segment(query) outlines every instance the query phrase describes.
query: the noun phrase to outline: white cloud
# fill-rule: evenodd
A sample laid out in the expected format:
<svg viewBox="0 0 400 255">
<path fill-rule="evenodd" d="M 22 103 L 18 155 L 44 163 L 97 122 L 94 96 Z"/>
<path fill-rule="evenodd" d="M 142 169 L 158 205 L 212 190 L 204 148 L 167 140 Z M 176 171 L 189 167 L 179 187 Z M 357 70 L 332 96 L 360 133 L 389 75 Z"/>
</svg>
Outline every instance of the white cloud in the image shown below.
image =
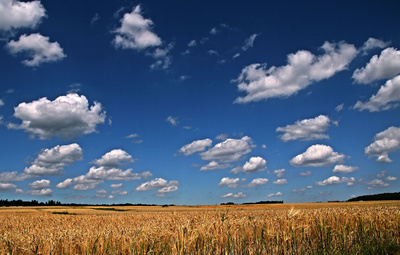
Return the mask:
<svg viewBox="0 0 400 255">
<path fill-rule="evenodd" d="M 34 182 L 29 184 L 30 187 L 35 190 L 49 188 L 51 186 L 50 181 L 51 180 L 47 180 L 44 179 L 35 181 Z"/>
<path fill-rule="evenodd" d="M 359 167 L 348 166 L 340 164 L 338 165 L 336 165 L 333 170 L 334 173 L 350 173 L 355 171 L 359 169 Z"/>
<path fill-rule="evenodd" d="M 393 181 L 397 180 L 397 177 L 392 176 L 388 176 L 386 179 L 386 181 Z"/>
<path fill-rule="evenodd" d="M 390 79 L 399 74 L 400 72 L 400 53 L 397 49 L 391 48 L 387 48 L 381 52 L 381 56 L 375 55 L 371 58 L 369 63 L 364 67 L 360 69 L 356 69 L 353 74 L 353 79 L 355 79 L 355 82 L 363 84 L 371 83 L 371 82 L 382 79 Z"/>
<path fill-rule="evenodd" d="M 110 187 L 116 189 L 121 188 L 123 184 L 121 183 L 117 184 L 111 184 Z"/>
<path fill-rule="evenodd" d="M 0 182 L 0 191 L 6 191 L 15 189 L 18 187 L 14 184 L 8 183 L 4 183 Z"/>
<path fill-rule="evenodd" d="M 317 144 L 318 145 L 313 145 L 308 148 L 304 153 L 300 154 L 295 157 L 291 159 L 289 163 L 293 166 L 297 167 L 304 166 L 310 166 L 315 167 L 328 166 L 337 162 L 342 162 L 346 155 L 335 152 L 330 146 Z"/>
<path fill-rule="evenodd" d="M 21 28 L 25 27 L 28 28 L 35 28 L 40 22 L 42 18 L 46 16 L 44 8 L 40 1 L 36 1 L 24 2 L 13 0 L 0 0 L 0 30 L 9 30 Z"/>
<path fill-rule="evenodd" d="M 226 177 L 222 178 L 218 185 L 219 186 L 227 186 L 229 188 L 236 188 L 238 187 L 238 183 L 240 180 L 239 178 L 235 178 Z"/>
<path fill-rule="evenodd" d="M 215 161 L 212 161 L 206 165 L 202 166 L 200 169 L 200 171 L 209 171 L 213 170 L 224 169 L 232 166 L 228 164 L 219 164 L 219 163 Z"/>
<path fill-rule="evenodd" d="M 231 193 L 229 193 L 225 195 L 220 196 L 223 198 L 232 198 L 237 199 L 244 198 L 248 197 L 242 192 L 239 192 L 235 194 Z"/>
<path fill-rule="evenodd" d="M 289 182 L 285 179 L 279 179 L 275 181 L 274 180 L 273 184 L 282 185 L 284 185 L 288 183 Z"/>
<path fill-rule="evenodd" d="M 117 194 L 123 196 L 128 194 L 128 192 L 127 191 L 118 190 L 110 192 L 113 194 Z"/>
<path fill-rule="evenodd" d="M 197 45 L 197 44 L 196 40 L 191 40 L 188 44 L 187 46 L 189 47 L 193 47 Z"/>
<path fill-rule="evenodd" d="M 269 198 L 276 196 L 281 196 L 284 194 L 280 192 L 276 192 L 278 193 L 272 193 L 264 197 L 266 198 L 264 199 Z"/>
<path fill-rule="evenodd" d="M 246 51 L 250 48 L 252 48 L 255 40 L 258 35 L 259 34 L 254 34 L 252 35 L 248 38 L 245 40 L 243 47 L 242 45 L 242 50 L 245 51 Z"/>
<path fill-rule="evenodd" d="M 32 178 L 32 175 L 25 173 L 19 173 L 16 171 L 12 171 L 14 172 L 4 172 L 0 173 L 0 183 L 8 183 L 16 181 L 21 181 L 26 180 Z"/>
<path fill-rule="evenodd" d="M 252 140 L 249 136 L 245 136 L 240 139 L 227 139 L 224 141 L 215 145 L 215 146 L 207 151 L 200 153 L 203 160 L 215 161 L 222 162 L 232 162 L 241 159 L 243 155 L 250 153 L 253 146 Z"/>
<path fill-rule="evenodd" d="M 18 41 L 11 40 L 6 46 L 10 53 L 14 55 L 22 53 L 29 58 L 24 60 L 22 62 L 25 66 L 36 67 L 44 63 L 51 62 L 55 62 L 60 60 L 66 57 L 63 51 L 58 42 L 50 42 L 48 37 L 43 36 L 37 33 L 29 35 L 21 35 Z"/>
<path fill-rule="evenodd" d="M 300 175 L 303 176 L 309 176 L 313 173 L 310 171 L 304 171 L 306 172 L 301 172 Z"/>
<path fill-rule="evenodd" d="M 266 64 L 253 64 L 244 68 L 239 76 L 235 81 L 238 82 L 238 89 L 248 94 L 244 97 L 238 97 L 235 102 L 238 103 L 245 103 L 254 102 L 276 97 L 288 97 L 307 87 L 314 82 L 329 78 L 339 71 L 345 70 L 350 62 L 354 59 L 357 54 L 357 49 L 352 45 L 342 42 L 338 44 L 325 42 L 321 48 L 325 53 L 317 57 L 308 51 L 302 50 L 288 56 L 288 63 L 286 66 L 266 68 Z"/>
<path fill-rule="evenodd" d="M 376 48 L 385 48 L 390 45 L 390 42 L 385 42 L 381 40 L 373 38 L 369 38 L 363 45 L 361 49 L 364 53 L 365 56 L 369 50 Z"/>
<path fill-rule="evenodd" d="M 268 184 L 269 180 L 265 178 L 255 178 L 257 179 L 253 179 L 250 183 L 245 186 L 248 187 L 253 187 L 251 188 L 256 187 L 261 185 L 265 185 Z"/>
<path fill-rule="evenodd" d="M 162 187 L 164 188 L 159 189 L 155 195 L 155 196 L 160 197 L 165 197 L 166 195 L 166 193 L 174 192 L 178 190 L 178 186 L 174 185 L 169 185 L 171 186 Z"/>
<path fill-rule="evenodd" d="M 169 182 L 167 180 L 160 178 L 154 178 L 156 179 L 140 184 L 142 185 L 137 186 L 136 191 L 147 191 L 156 189 L 162 190 L 163 188 L 176 186 L 180 185 L 179 182 L 174 180 Z M 165 193 L 166 191 L 166 189 L 165 189 L 160 193 Z M 173 189 L 175 188 L 170 188 Z"/>
<path fill-rule="evenodd" d="M 386 176 L 387 172 L 387 170 L 384 170 L 380 171 L 377 175 L 377 177 L 382 178 Z"/>
<path fill-rule="evenodd" d="M 173 126 L 177 126 L 179 123 L 178 118 L 176 117 L 168 116 L 166 120 L 167 122 Z"/>
<path fill-rule="evenodd" d="M 149 19 L 145 19 L 141 14 L 141 9 L 140 4 L 133 9 L 131 13 L 126 13 L 121 20 L 121 26 L 114 31 L 116 35 L 113 41 L 113 43 L 116 48 L 129 49 L 142 50 L 151 47 L 160 46 L 162 43 L 161 39 L 153 32 L 151 30 L 153 23 L 153 21 Z"/>
<path fill-rule="evenodd" d="M 131 155 L 129 155 L 126 151 L 119 149 L 115 149 L 103 155 L 100 159 L 93 160 L 93 164 L 100 166 L 113 168 L 117 168 L 123 166 L 125 162 L 129 163 L 130 162 L 134 162 L 134 160 Z"/>
<path fill-rule="evenodd" d="M 51 195 L 53 192 L 54 191 L 48 188 L 43 188 L 45 189 L 38 189 L 27 191 L 26 193 L 33 196 L 51 196 Z"/>
<path fill-rule="evenodd" d="M 299 193 L 304 193 L 307 189 L 311 189 L 314 187 L 310 186 L 307 186 L 307 187 L 299 189 L 294 189 L 290 192 Z"/>
<path fill-rule="evenodd" d="M 193 141 L 192 143 L 185 145 L 184 146 L 180 148 L 179 153 L 180 153 L 186 156 L 190 155 L 197 152 L 204 151 L 206 148 L 207 147 L 211 146 L 212 142 L 212 140 L 208 138 L 206 139 Z"/>
<path fill-rule="evenodd" d="M 277 174 L 278 179 L 279 178 L 283 178 L 286 171 L 286 169 L 277 169 L 279 170 L 275 170 L 274 169 L 273 174 Z"/>
<path fill-rule="evenodd" d="M 237 167 L 231 170 L 230 172 L 237 174 L 240 172 L 242 172 L 246 174 L 249 174 L 258 172 L 266 170 L 266 165 L 267 161 L 261 157 L 251 157 L 244 165 L 243 167 Z"/>
<path fill-rule="evenodd" d="M 392 79 L 388 80 L 385 84 L 381 86 L 377 93 L 370 98 L 369 101 L 365 102 L 357 101 L 353 109 L 358 109 L 359 111 L 368 110 L 371 112 L 383 111 L 391 109 L 396 108 L 400 105 L 399 103 L 400 99 L 400 74 Z"/>
<path fill-rule="evenodd" d="M 85 96 L 76 94 L 68 94 L 65 96 L 61 96 L 52 101 L 51 101 L 44 97 L 32 102 L 28 103 L 23 102 L 14 108 L 14 117 L 21 119 L 22 123 L 21 125 L 9 124 L 7 128 L 18 129 L 22 129 L 29 133 L 32 137 L 36 136 L 41 139 L 49 139 L 54 136 L 57 136 L 63 139 L 72 139 L 85 134 L 96 132 L 96 125 L 104 123 L 106 117 L 104 112 L 100 103 L 96 102 L 90 107 L 87 99 Z"/>
<path fill-rule="evenodd" d="M 373 189 L 377 187 L 386 187 L 391 185 L 389 183 L 385 183 L 383 180 L 379 179 L 375 179 L 371 181 L 366 183 L 368 187 L 368 189 Z"/>
<path fill-rule="evenodd" d="M 308 140 L 325 139 L 329 139 L 328 135 L 324 133 L 330 125 L 331 121 L 330 118 L 324 115 L 320 115 L 312 119 L 305 119 L 300 121 L 296 121 L 293 125 L 288 125 L 285 127 L 279 127 L 275 130 L 278 132 L 285 132 L 278 137 L 285 142 L 292 140 Z"/>
<path fill-rule="evenodd" d="M 344 104 L 341 104 L 339 105 L 334 109 L 338 112 L 339 112 L 343 110 L 344 106 Z"/>
<path fill-rule="evenodd" d="M 50 149 L 45 149 L 39 153 L 36 159 L 32 162 L 31 166 L 24 169 L 24 173 L 35 176 L 48 175 L 57 175 L 61 174 L 65 166 L 72 165 L 75 161 L 82 160 L 82 149 L 78 144 L 74 143 L 74 144 L 58 146 L 58 145 Z"/>
<path fill-rule="evenodd" d="M 388 155 L 389 152 L 400 150 L 400 128 L 392 126 L 385 130 L 375 135 L 374 140 L 375 141 L 365 148 L 365 154 L 378 157 L 376 161 L 381 162 L 392 162 Z"/>
<path fill-rule="evenodd" d="M 340 178 L 336 176 L 332 176 L 327 179 L 323 181 L 317 181 L 316 180 L 315 185 L 322 186 L 337 184 L 342 183 L 347 183 L 351 185 L 356 181 L 354 177 L 349 177 L 351 178 L 344 177 Z"/>
<path fill-rule="evenodd" d="M 218 30 L 214 27 L 210 30 L 210 34 L 214 35 L 218 33 Z"/>
</svg>

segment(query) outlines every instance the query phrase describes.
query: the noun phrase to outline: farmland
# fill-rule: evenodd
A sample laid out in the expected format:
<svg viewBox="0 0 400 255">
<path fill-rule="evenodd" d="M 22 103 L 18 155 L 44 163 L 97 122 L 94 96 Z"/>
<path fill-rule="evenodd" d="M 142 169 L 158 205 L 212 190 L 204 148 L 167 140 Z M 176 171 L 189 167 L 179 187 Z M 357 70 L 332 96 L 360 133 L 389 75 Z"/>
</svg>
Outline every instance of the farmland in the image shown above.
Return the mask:
<svg viewBox="0 0 400 255">
<path fill-rule="evenodd" d="M 381 202 L 362 202 L 294 204 L 212 206 L 177 206 L 163 207 L 159 206 L 105 207 L 7 207 L 0 208 L 0 254 L 399 254 L 400 246 L 400 201 L 383 201 Z"/>
</svg>

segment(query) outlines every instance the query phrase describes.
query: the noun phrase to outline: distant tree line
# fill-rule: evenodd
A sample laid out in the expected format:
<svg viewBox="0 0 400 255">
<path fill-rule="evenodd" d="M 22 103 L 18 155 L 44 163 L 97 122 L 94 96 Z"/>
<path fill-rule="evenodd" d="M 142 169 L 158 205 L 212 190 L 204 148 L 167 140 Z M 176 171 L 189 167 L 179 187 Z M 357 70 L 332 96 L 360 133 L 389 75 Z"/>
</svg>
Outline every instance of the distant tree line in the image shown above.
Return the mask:
<svg viewBox="0 0 400 255">
<path fill-rule="evenodd" d="M 395 192 L 397 193 L 385 193 L 370 195 L 366 195 L 360 196 L 347 200 L 348 202 L 357 201 L 367 201 L 386 200 L 400 200 L 400 192 Z"/>
<path fill-rule="evenodd" d="M 134 204 L 130 203 L 116 204 L 91 204 L 71 203 L 62 203 L 59 201 L 50 200 L 46 202 L 39 202 L 36 200 L 27 201 L 19 200 L 10 200 L 6 199 L 4 200 L 0 199 L 0 206 L 157 206 L 157 204 L 140 204 L 142 203 Z M 163 205 L 166 206 L 174 206 L 174 204 L 170 204 L 168 205 Z"/>
<path fill-rule="evenodd" d="M 260 201 L 256 202 L 252 202 L 242 203 L 242 205 L 257 204 L 276 204 L 283 203 L 283 201 Z M 236 204 L 232 202 L 228 202 L 226 203 L 222 203 L 219 205 L 234 205 Z"/>
</svg>

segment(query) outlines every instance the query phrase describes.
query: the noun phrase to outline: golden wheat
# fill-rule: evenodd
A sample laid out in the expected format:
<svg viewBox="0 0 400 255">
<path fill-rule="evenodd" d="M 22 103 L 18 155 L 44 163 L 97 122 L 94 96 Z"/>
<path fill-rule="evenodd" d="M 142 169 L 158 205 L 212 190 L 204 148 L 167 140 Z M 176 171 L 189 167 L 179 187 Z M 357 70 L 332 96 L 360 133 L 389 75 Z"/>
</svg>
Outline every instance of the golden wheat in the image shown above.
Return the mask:
<svg viewBox="0 0 400 255">
<path fill-rule="evenodd" d="M 190 207 L 149 208 L 123 207 L 124 211 L 113 211 L 95 210 L 91 208 L 54 207 L 40 208 L 0 208 L 0 254 L 319 254 L 368 253 L 395 254 L 400 247 L 400 202 L 389 203 L 360 203 L 314 204 L 307 206 L 301 204 L 293 205 Z"/>
</svg>

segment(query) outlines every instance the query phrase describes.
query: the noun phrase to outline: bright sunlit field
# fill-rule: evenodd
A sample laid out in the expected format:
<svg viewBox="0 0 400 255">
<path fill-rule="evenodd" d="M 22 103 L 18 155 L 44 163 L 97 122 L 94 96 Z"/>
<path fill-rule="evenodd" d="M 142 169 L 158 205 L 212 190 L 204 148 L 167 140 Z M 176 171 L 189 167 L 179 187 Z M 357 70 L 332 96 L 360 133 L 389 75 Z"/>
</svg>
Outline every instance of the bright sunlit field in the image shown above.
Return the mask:
<svg viewBox="0 0 400 255">
<path fill-rule="evenodd" d="M 163 207 L 159 206 L 105 207 L 20 207 L 16 208 L 6 207 L 0 208 L 0 254 L 400 254 L 400 201 L 395 201 L 376 202 L 328 203 L 296 204 L 244 205 L 220 206 L 177 206 Z"/>
</svg>

